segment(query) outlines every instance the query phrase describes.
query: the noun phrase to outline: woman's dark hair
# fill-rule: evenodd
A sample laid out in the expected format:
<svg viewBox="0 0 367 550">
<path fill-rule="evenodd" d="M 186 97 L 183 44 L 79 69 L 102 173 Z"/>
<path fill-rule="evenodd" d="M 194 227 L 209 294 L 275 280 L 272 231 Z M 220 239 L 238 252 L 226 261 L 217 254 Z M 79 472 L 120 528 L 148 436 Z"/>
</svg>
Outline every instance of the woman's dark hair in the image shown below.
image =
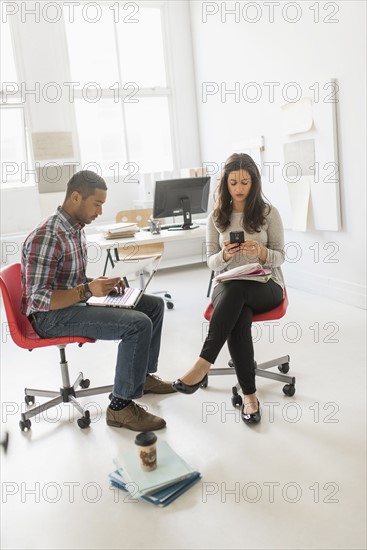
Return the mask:
<svg viewBox="0 0 367 550">
<path fill-rule="evenodd" d="M 76 191 L 81 194 L 81 195 L 84 200 L 94 193 L 96 188 L 104 190 L 107 190 L 107 186 L 104 179 L 100 176 L 94 172 L 87 170 L 83 170 L 74 174 L 69 181 L 67 185 L 66 199 L 70 198 L 71 194 Z"/>
<path fill-rule="evenodd" d="M 265 221 L 265 215 L 269 212 L 271 207 L 265 200 L 261 187 L 261 177 L 257 166 L 253 159 L 247 154 L 241 153 L 240 154 L 234 153 L 226 161 L 220 182 L 217 191 L 217 198 L 214 210 L 214 220 L 223 232 L 230 224 L 230 218 L 233 208 L 231 195 L 228 190 L 228 177 L 231 172 L 238 171 L 242 169 L 247 171 L 251 178 L 251 188 L 249 194 L 246 199 L 243 215 L 243 226 L 246 231 L 250 233 L 259 232 Z"/>
</svg>

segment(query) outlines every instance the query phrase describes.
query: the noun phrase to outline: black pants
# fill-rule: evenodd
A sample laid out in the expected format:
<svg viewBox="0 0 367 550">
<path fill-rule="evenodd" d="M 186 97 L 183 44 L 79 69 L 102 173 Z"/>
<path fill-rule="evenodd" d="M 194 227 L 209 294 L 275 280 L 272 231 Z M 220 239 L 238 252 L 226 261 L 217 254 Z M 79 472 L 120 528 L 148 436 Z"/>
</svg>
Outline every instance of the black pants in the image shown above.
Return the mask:
<svg viewBox="0 0 367 550">
<path fill-rule="evenodd" d="M 283 301 L 283 289 L 271 279 L 266 283 L 247 281 L 234 281 L 218 284 L 213 291 L 212 300 L 214 308 L 209 327 L 208 335 L 203 346 L 200 356 L 212 364 L 214 363 L 226 340 L 235 369 L 240 386 L 244 394 L 251 394 L 256 391 L 254 361 L 254 352 L 251 331 L 253 313 L 261 313 L 277 307 Z"/>
</svg>

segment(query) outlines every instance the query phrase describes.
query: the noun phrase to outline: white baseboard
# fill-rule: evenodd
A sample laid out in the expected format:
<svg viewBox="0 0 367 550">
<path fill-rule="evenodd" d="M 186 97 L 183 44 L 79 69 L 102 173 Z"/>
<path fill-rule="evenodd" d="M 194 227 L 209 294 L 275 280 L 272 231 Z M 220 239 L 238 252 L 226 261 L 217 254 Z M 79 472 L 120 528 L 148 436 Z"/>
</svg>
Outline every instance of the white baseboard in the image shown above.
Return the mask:
<svg viewBox="0 0 367 550">
<path fill-rule="evenodd" d="M 367 309 L 366 296 L 366 285 L 358 284 L 348 281 L 312 274 L 305 271 L 293 269 L 287 269 L 285 275 L 286 282 L 287 286 L 299 289 L 314 294 L 319 294 L 330 299 L 360 308 Z"/>
</svg>

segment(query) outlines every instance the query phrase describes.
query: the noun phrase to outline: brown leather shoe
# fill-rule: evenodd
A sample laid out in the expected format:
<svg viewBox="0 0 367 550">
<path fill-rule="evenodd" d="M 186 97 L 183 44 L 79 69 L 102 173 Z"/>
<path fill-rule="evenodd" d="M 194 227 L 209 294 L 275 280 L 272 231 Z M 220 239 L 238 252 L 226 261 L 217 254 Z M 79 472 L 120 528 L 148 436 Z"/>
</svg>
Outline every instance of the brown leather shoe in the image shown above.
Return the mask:
<svg viewBox="0 0 367 550">
<path fill-rule="evenodd" d="M 144 394 L 152 393 L 159 394 L 163 394 L 176 393 L 176 390 L 172 387 L 172 383 L 161 380 L 158 376 L 152 374 L 148 374 L 146 380 L 144 387 Z"/>
<path fill-rule="evenodd" d="M 107 408 L 106 421 L 109 426 L 120 427 L 124 427 L 136 431 L 154 431 L 165 427 L 166 423 L 164 419 L 147 412 L 146 409 L 132 401 L 129 405 L 118 411 L 113 410 L 109 407 Z"/>
</svg>

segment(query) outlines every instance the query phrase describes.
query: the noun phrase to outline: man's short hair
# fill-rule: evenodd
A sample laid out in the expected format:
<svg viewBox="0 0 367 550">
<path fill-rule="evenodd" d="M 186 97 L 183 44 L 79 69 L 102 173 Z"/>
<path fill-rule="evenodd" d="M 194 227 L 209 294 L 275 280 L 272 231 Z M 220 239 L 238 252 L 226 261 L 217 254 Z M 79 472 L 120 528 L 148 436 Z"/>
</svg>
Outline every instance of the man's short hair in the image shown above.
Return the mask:
<svg viewBox="0 0 367 550">
<path fill-rule="evenodd" d="M 100 176 L 94 172 L 87 170 L 83 170 L 74 174 L 69 181 L 67 185 L 66 199 L 70 198 L 71 194 L 76 191 L 81 194 L 83 200 L 84 200 L 94 193 L 96 188 L 104 190 L 107 190 L 107 186 L 105 180 Z"/>
</svg>

